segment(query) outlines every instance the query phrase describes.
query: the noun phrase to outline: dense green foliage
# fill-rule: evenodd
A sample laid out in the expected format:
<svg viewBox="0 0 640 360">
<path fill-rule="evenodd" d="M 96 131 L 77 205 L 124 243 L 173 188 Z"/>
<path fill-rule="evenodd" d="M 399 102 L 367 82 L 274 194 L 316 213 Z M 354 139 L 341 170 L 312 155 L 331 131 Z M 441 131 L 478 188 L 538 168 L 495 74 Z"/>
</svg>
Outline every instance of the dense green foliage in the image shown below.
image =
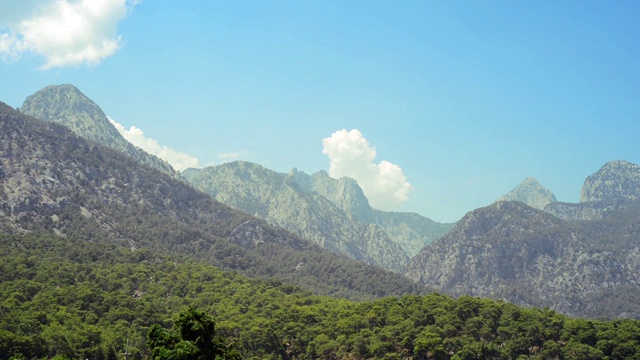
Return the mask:
<svg viewBox="0 0 640 360">
<path fill-rule="evenodd" d="M 212 316 L 193 307 L 190 307 L 180 313 L 178 319 L 174 324 L 173 328 L 169 331 L 156 324 L 151 327 L 148 334 L 147 346 L 151 354 L 151 358 L 155 360 L 202 360 L 225 359 L 240 359 L 239 353 L 229 347 L 220 336 L 215 336 L 215 321 Z"/>
<path fill-rule="evenodd" d="M 317 296 L 293 286 L 273 281 L 252 280 L 233 272 L 223 272 L 214 267 L 184 258 L 168 256 L 141 249 L 135 251 L 115 246 L 42 235 L 14 236 L 1 235 L 0 240 L 0 358 L 64 358 L 119 359 L 126 350 L 132 360 L 152 355 L 146 346 L 148 330 L 156 323 L 165 329 L 180 325 L 179 312 L 190 306 L 195 306 L 216 318 L 216 334 L 230 342 L 243 358 L 324 359 L 338 358 L 439 359 L 507 358 L 620 359 L 640 359 L 640 322 L 632 320 L 603 321 L 572 319 L 547 309 L 524 308 L 500 301 L 463 297 L 456 300 L 443 295 L 390 297 L 368 302 L 358 302 Z"/>
</svg>

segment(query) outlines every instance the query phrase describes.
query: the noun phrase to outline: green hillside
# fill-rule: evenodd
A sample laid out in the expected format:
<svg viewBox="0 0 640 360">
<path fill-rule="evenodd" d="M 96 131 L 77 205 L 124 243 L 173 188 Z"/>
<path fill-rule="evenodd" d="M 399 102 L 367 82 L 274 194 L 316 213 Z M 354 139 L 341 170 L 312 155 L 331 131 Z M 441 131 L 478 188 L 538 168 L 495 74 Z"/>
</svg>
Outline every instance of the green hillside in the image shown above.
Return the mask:
<svg viewBox="0 0 640 360">
<path fill-rule="evenodd" d="M 193 306 L 215 316 L 217 333 L 246 359 L 506 359 L 524 358 L 545 359 L 631 359 L 640 357 L 640 322 L 633 320 L 600 321 L 569 318 L 548 309 L 524 308 L 500 301 L 463 296 L 456 300 L 443 295 L 389 297 L 367 302 L 357 302 L 314 295 L 297 287 L 273 281 L 254 280 L 182 257 L 173 257 L 143 249 L 132 250 L 115 246 L 42 235 L 0 235 L 0 358 L 117 359 L 126 351 L 129 359 L 141 359 L 150 354 L 145 344 L 148 329 L 156 323 L 168 329 L 187 306 Z"/>
</svg>

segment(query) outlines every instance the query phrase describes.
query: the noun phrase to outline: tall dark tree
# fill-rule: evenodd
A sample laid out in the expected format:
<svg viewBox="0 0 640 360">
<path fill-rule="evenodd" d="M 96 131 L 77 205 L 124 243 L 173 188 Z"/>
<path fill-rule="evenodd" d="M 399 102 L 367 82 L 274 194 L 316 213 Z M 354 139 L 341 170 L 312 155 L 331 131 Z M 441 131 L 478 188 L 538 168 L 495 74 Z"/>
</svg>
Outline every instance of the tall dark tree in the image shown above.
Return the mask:
<svg viewBox="0 0 640 360">
<path fill-rule="evenodd" d="M 224 339 L 215 335 L 215 321 L 212 316 L 193 307 L 189 307 L 179 314 L 179 318 L 169 331 L 156 324 L 150 328 L 148 336 L 147 346 L 151 352 L 152 359 L 159 360 L 198 360 L 221 359 L 240 359 L 240 355 L 229 346 L 225 344 Z"/>
</svg>

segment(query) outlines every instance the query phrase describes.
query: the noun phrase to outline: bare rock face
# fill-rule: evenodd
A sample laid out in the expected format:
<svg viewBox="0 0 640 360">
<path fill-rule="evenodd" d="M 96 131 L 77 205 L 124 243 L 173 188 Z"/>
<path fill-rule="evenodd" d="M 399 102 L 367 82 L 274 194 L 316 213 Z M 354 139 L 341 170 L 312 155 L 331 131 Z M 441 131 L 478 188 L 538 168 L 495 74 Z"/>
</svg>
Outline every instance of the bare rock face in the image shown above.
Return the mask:
<svg viewBox="0 0 640 360">
<path fill-rule="evenodd" d="M 621 199 L 634 200 L 640 199 L 640 166 L 626 161 L 612 161 L 607 163 L 597 172 L 586 179 L 581 192 L 580 201 L 585 202 L 612 201 Z"/>
<path fill-rule="evenodd" d="M 640 318 L 640 304 L 633 298 L 640 293 L 640 281 L 637 276 L 640 246 L 637 235 L 640 230 L 640 209 L 630 208 L 614 212 L 600 220 L 568 223 L 554 216 L 518 202 L 498 202 L 490 206 L 472 211 L 466 215 L 450 233 L 426 247 L 409 264 L 406 275 L 425 285 L 455 296 L 468 295 L 504 299 L 519 304 L 540 307 L 547 306 L 568 315 L 594 317 L 616 317 L 624 312 L 636 318 Z"/>
<path fill-rule="evenodd" d="M 101 108 L 72 84 L 48 86 L 29 96 L 24 102 L 19 111 L 41 120 L 56 122 L 65 126 L 80 136 L 103 144 L 122 152 L 142 163 L 153 167 L 173 177 L 179 177 L 177 173 L 169 164 L 153 155 L 147 153 L 141 149 L 133 145 L 123 138 L 117 130 L 111 123 Z"/>
<path fill-rule="evenodd" d="M 329 250 L 393 271 L 403 273 L 410 257 L 416 254 L 427 244 L 449 231 L 454 224 L 442 224 L 413 213 L 385 212 L 371 208 L 365 195 L 355 180 L 347 177 L 333 179 L 324 171 L 309 175 L 294 168 L 288 174 L 278 173 L 253 163 L 237 161 L 203 169 L 188 169 L 183 172 L 183 177 L 200 190 L 209 194 L 217 200 L 245 212 L 265 220 L 273 225 L 282 227 Z"/>
<path fill-rule="evenodd" d="M 295 178 L 298 183 L 308 187 L 308 189 L 321 195 L 343 210 L 352 215 L 361 222 L 375 225 L 383 229 L 394 242 L 401 246 L 404 251 L 411 257 L 415 256 L 422 248 L 450 231 L 454 227 L 455 223 L 440 223 L 415 213 L 381 211 L 372 208 L 356 180 L 346 177 L 338 179 L 333 179 L 323 170 L 310 176 L 300 172 L 296 173 Z"/>
<path fill-rule="evenodd" d="M 497 201 L 517 201 L 522 202 L 534 208 L 542 210 L 547 205 L 556 201 L 555 195 L 548 189 L 544 187 L 533 177 L 529 177 L 509 192 L 498 199 Z"/>
<path fill-rule="evenodd" d="M 358 221 L 355 217 L 339 208 L 327 199 L 296 181 L 296 176 L 300 177 L 300 173 L 293 171 L 288 174 L 278 173 L 253 163 L 238 161 L 205 168 L 200 171 L 187 171 L 184 176 L 198 189 L 209 194 L 215 199 L 232 207 L 267 221 L 273 225 L 282 227 L 329 250 L 396 272 L 403 272 L 409 258 L 399 245 L 393 242 L 381 228 Z"/>
</svg>

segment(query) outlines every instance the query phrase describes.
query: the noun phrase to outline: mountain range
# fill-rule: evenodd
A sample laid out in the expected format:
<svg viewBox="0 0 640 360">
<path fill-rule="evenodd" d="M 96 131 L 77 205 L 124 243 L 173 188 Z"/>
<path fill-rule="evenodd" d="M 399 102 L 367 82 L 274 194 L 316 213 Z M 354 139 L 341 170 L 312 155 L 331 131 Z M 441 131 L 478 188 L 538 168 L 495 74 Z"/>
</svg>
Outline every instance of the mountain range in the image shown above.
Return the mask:
<svg viewBox="0 0 640 360">
<path fill-rule="evenodd" d="M 184 181 L 141 163 L 119 151 L 79 136 L 60 124 L 42 121 L 18 112 L 4 103 L 0 103 L 0 210 L 0 230 L 5 233 L 18 234 L 45 232 L 87 241 L 125 246 L 133 251 L 146 248 L 186 255 L 205 261 L 225 269 L 232 269 L 254 277 L 270 278 L 312 289 L 318 293 L 360 299 L 409 293 L 421 293 L 425 290 L 406 278 L 363 263 L 333 254 L 304 239 L 233 209 L 192 188 Z"/>
<path fill-rule="evenodd" d="M 439 224 L 417 214 L 385 212 L 371 208 L 356 180 L 346 178 L 334 179 L 322 171 L 311 175 L 295 170 L 281 174 L 253 163 L 235 162 L 202 169 L 188 169 L 180 175 L 159 166 L 166 163 L 149 155 L 131 155 L 129 145 L 115 146 L 122 138 L 108 128 L 103 111 L 75 88 L 67 85 L 47 88 L 28 99 L 20 110 L 47 119 L 43 122 L 0 103 L 0 228 L 4 233 L 19 234 L 45 232 L 64 237 L 125 246 L 133 251 L 145 248 L 179 254 L 251 276 L 296 284 L 319 293 L 358 299 L 426 292 L 428 288 L 456 296 L 467 295 L 496 298 L 527 306 L 548 307 L 574 316 L 640 318 L 640 283 L 636 275 L 640 272 L 640 166 L 622 161 L 611 161 L 585 180 L 580 204 L 563 203 L 533 178 L 529 178 L 492 205 L 471 211 L 455 224 Z"/>
<path fill-rule="evenodd" d="M 293 169 L 287 174 L 274 172 L 257 164 L 238 161 L 198 170 L 188 169 L 182 174 L 194 187 L 209 194 L 217 200 L 244 212 L 265 220 L 273 225 L 282 227 L 333 251 L 392 271 L 403 272 L 408 260 L 423 247 L 452 228 L 452 224 L 440 224 L 416 214 L 408 213 L 390 213 L 372 209 L 362 190 L 355 180 L 349 178 L 333 179 L 324 171 L 311 175 Z"/>
<path fill-rule="evenodd" d="M 640 175 L 640 166 L 622 161 L 614 161 L 604 165 L 600 170 L 586 179 L 582 192 L 584 202 L 577 204 L 550 202 L 540 210 L 521 202 L 498 201 L 492 205 L 469 212 L 451 232 L 424 248 L 409 264 L 406 275 L 432 288 L 457 296 L 464 294 L 485 297 L 502 298 L 518 304 L 542 307 L 547 306 L 562 312 L 577 316 L 627 317 L 640 318 L 640 308 L 636 299 L 640 296 L 640 221 L 640 202 L 634 201 L 640 194 L 637 180 Z M 539 204 L 540 194 L 549 194 L 545 191 L 524 191 L 531 197 L 519 196 L 522 201 Z M 524 184 L 508 194 L 522 194 L 521 189 L 541 188 L 528 178 Z"/>
</svg>

